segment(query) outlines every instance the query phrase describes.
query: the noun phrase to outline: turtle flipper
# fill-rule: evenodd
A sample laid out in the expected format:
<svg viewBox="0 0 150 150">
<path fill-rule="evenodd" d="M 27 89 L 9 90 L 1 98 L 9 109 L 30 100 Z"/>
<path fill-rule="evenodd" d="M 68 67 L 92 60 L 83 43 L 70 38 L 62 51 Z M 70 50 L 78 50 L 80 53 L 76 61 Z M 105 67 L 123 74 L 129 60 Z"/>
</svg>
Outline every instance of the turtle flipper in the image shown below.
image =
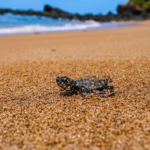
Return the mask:
<svg viewBox="0 0 150 150">
<path fill-rule="evenodd" d="M 100 90 L 87 90 L 85 89 L 81 91 L 82 96 L 83 95 L 94 94 L 96 96 L 106 97 L 110 96 L 114 94 L 114 87 L 112 86 L 107 86 L 102 89 Z"/>
<path fill-rule="evenodd" d="M 93 90 L 82 90 L 81 93 L 82 95 L 87 94 L 92 94 L 93 92 Z"/>
<path fill-rule="evenodd" d="M 114 87 L 112 86 L 107 86 L 105 87 L 104 87 L 102 91 L 99 91 L 95 94 L 103 97 L 105 97 L 110 96 L 114 94 Z"/>
</svg>

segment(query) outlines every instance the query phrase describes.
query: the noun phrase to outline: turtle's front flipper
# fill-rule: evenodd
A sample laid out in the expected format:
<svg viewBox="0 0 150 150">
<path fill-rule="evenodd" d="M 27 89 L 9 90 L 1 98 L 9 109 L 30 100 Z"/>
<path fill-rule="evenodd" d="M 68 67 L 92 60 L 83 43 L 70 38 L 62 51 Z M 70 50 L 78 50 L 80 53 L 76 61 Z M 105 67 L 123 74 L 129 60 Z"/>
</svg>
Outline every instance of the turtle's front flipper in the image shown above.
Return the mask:
<svg viewBox="0 0 150 150">
<path fill-rule="evenodd" d="M 82 90 L 81 93 L 81 94 L 85 95 L 83 94 L 90 94 L 94 93 L 93 90 Z"/>
<path fill-rule="evenodd" d="M 86 85 L 82 85 L 80 86 L 76 86 L 76 91 L 81 94 L 89 94 L 93 93 L 93 90 L 89 89 Z"/>
</svg>

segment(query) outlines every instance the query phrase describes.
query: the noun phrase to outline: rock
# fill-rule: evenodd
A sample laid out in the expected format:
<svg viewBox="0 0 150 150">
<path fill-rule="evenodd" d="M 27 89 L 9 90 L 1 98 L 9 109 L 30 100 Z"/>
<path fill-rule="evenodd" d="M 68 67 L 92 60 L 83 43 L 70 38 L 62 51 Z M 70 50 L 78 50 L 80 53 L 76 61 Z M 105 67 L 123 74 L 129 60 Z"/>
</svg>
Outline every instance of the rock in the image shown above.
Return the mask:
<svg viewBox="0 0 150 150">
<path fill-rule="evenodd" d="M 148 6 L 145 10 L 146 13 L 150 14 L 150 6 Z"/>
<path fill-rule="evenodd" d="M 68 13 L 64 11 L 57 8 L 54 8 L 50 6 L 46 5 L 44 7 L 44 12 L 49 12 L 62 13 Z"/>
<path fill-rule="evenodd" d="M 68 18 L 72 19 L 73 18 L 72 15 L 64 11 L 57 8 L 54 8 L 50 6 L 46 5 L 44 7 L 44 13 L 45 13 L 51 17 L 56 18 L 60 18 L 58 17 L 64 18 Z"/>
<path fill-rule="evenodd" d="M 127 5 L 119 5 L 117 9 L 118 14 L 128 14 L 139 15 L 143 14 L 141 13 L 143 12 L 137 9 L 133 6 Z"/>
<path fill-rule="evenodd" d="M 117 9 L 118 15 L 120 15 L 123 21 L 124 20 L 138 20 L 136 21 L 141 20 L 145 20 L 150 18 L 150 7 L 142 7 L 142 5 L 138 5 L 137 2 L 130 0 L 129 2 L 123 5 L 119 5 Z"/>
</svg>

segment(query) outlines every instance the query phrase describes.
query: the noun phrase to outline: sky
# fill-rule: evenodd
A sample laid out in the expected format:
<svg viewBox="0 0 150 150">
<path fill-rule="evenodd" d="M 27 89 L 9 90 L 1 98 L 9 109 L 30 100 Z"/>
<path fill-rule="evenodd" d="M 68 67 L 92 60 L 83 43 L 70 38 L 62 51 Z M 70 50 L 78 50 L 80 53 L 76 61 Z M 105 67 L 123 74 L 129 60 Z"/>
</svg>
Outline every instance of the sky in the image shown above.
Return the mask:
<svg viewBox="0 0 150 150">
<path fill-rule="evenodd" d="M 0 8 L 7 8 L 23 10 L 27 10 L 32 9 L 38 11 L 43 11 L 44 5 L 47 4 L 53 7 L 59 8 L 65 11 L 72 13 L 86 14 L 89 13 L 96 14 L 100 14 L 100 13 L 104 15 L 111 11 L 111 12 L 116 13 L 117 6 L 120 4 L 123 4 L 129 1 L 127 0 L 73 0 L 75 1 L 71 0 L 0 0 Z"/>
</svg>

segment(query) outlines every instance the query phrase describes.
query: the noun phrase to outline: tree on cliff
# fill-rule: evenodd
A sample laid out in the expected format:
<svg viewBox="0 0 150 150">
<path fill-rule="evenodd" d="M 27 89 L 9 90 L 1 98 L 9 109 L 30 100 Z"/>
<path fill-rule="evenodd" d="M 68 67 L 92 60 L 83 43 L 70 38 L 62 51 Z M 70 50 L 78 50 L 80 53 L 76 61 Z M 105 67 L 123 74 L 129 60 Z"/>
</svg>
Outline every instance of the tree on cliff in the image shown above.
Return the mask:
<svg viewBox="0 0 150 150">
<path fill-rule="evenodd" d="M 145 8 L 150 7 L 150 0 L 130 0 L 130 2 L 131 2 L 141 7 L 141 8 Z"/>
</svg>

